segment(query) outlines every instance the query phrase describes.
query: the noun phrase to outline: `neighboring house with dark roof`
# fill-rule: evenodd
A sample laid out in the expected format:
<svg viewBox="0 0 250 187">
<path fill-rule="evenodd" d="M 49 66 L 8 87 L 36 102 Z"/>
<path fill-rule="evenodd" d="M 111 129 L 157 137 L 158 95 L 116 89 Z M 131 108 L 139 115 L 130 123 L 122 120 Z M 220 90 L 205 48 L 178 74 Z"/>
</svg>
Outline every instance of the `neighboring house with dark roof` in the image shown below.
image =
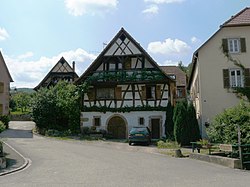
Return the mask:
<svg viewBox="0 0 250 187">
<path fill-rule="evenodd" d="M 186 73 L 182 71 L 179 67 L 173 66 L 160 66 L 160 67 L 167 75 L 171 77 L 175 80 L 176 80 L 176 99 L 182 99 L 187 97 L 187 77 Z"/>
<path fill-rule="evenodd" d="M 76 74 L 75 69 L 75 62 L 73 61 L 72 68 L 69 64 L 64 58 L 65 57 L 61 57 L 61 58 L 56 64 L 44 78 L 34 89 L 35 90 L 37 90 L 41 88 L 42 87 L 48 87 L 56 85 L 56 83 L 60 81 L 60 80 L 64 80 L 69 82 L 73 82 L 80 77 Z"/>
<path fill-rule="evenodd" d="M 205 130 L 207 125 L 212 121 L 217 114 L 221 113 L 225 109 L 235 106 L 240 103 L 240 98 L 236 96 L 234 88 L 239 87 L 250 87 L 250 8 L 245 8 L 220 26 L 219 30 L 212 36 L 199 48 L 194 52 L 192 61 L 193 66 L 189 83 L 187 88 L 190 90 L 191 98 L 195 106 L 200 125 L 200 129 L 204 137 L 206 134 Z M 243 68 L 236 63 L 238 63 L 245 67 Z"/>
<path fill-rule="evenodd" d="M 76 84 L 88 83 L 89 88 L 83 96 L 82 99 L 81 128 L 94 126 L 97 130 L 105 130 L 115 138 L 128 138 L 128 133 L 133 126 L 145 126 L 150 128 L 152 133 L 152 138 L 157 139 L 165 136 L 165 129 L 166 107 L 168 102 L 174 102 L 173 93 L 175 85 L 175 81 L 166 74 L 140 45 L 132 37 L 131 35 L 122 28 L 83 74 L 76 82 Z"/>
<path fill-rule="evenodd" d="M 0 115 L 8 115 L 9 113 L 9 108 L 10 90 L 10 82 L 13 82 L 13 80 L 9 72 L 4 59 L 0 50 Z"/>
</svg>

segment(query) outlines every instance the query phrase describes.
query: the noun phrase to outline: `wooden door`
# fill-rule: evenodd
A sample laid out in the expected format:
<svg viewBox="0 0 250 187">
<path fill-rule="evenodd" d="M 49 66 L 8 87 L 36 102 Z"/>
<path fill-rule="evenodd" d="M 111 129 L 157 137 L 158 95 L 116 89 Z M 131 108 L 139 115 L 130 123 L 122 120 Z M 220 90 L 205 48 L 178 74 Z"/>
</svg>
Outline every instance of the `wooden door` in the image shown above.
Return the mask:
<svg viewBox="0 0 250 187">
<path fill-rule="evenodd" d="M 160 119 L 151 119 L 151 127 L 152 139 L 159 139 L 160 137 Z"/>
<path fill-rule="evenodd" d="M 113 117 L 109 120 L 108 125 L 108 129 L 107 127 L 108 133 L 110 133 L 111 134 L 113 138 L 118 139 L 126 139 L 126 126 L 125 122 L 121 117 L 117 116 Z"/>
</svg>

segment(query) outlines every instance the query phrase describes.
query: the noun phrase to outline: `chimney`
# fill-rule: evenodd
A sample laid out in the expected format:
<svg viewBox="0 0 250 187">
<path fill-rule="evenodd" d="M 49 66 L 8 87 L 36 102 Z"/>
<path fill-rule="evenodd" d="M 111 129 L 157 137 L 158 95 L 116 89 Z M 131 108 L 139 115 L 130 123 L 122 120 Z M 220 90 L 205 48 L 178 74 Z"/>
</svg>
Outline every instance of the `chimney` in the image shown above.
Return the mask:
<svg viewBox="0 0 250 187">
<path fill-rule="evenodd" d="M 72 64 L 73 72 L 75 72 L 75 61 L 73 61 Z"/>
</svg>

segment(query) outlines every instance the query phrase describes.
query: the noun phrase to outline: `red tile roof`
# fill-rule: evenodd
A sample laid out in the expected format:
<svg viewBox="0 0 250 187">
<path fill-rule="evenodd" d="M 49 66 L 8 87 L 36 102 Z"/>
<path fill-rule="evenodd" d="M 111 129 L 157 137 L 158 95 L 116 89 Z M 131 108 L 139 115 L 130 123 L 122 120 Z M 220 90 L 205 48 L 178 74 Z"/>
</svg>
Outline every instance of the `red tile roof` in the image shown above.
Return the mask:
<svg viewBox="0 0 250 187">
<path fill-rule="evenodd" d="M 250 25 L 250 8 L 248 7 L 247 7 L 235 15 L 233 16 L 222 25 L 222 27 L 235 26 L 239 26 Z"/>
<path fill-rule="evenodd" d="M 160 66 L 160 67 L 167 75 L 171 76 L 175 75 L 176 77 L 176 85 L 179 86 L 186 86 L 187 82 L 187 80 L 186 73 L 184 72 L 179 68 L 175 66 Z"/>
</svg>

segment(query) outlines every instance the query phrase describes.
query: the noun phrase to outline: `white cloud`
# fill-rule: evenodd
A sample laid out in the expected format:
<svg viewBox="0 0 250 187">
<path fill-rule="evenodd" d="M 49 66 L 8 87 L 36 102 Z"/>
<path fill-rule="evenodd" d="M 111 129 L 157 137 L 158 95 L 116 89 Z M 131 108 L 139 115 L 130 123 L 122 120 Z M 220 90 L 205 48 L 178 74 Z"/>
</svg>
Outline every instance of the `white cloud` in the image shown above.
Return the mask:
<svg viewBox="0 0 250 187">
<path fill-rule="evenodd" d="M 111 10 L 116 8 L 118 3 L 118 0 L 65 0 L 65 5 L 69 12 L 71 14 L 75 16 L 81 16 L 84 14 L 90 13 L 90 14 L 94 15 L 98 13 L 108 12 Z"/>
<path fill-rule="evenodd" d="M 8 38 L 9 36 L 8 32 L 3 28 L 0 28 L 0 41 L 2 41 Z"/>
<path fill-rule="evenodd" d="M 153 5 L 148 6 L 148 8 L 142 11 L 142 13 L 153 14 L 158 14 L 159 8 L 157 5 L 153 4 Z"/>
<path fill-rule="evenodd" d="M 148 2 L 158 4 L 163 4 L 166 3 L 164 4 L 176 3 L 180 3 L 186 1 L 184 0 L 144 0 L 144 2 Z"/>
<path fill-rule="evenodd" d="M 171 55 L 180 55 L 187 54 L 189 51 L 190 53 L 191 48 L 188 44 L 178 39 L 173 39 L 169 38 L 162 42 L 158 41 L 149 43 L 147 49 L 150 53 L 156 54 Z"/>
<path fill-rule="evenodd" d="M 191 38 L 191 43 L 195 44 L 196 43 L 200 43 L 200 39 L 199 39 L 194 36 Z"/>
<path fill-rule="evenodd" d="M 33 56 L 33 53 L 32 52 L 28 52 L 24 54 L 18 56 L 18 59 L 22 60 L 20 59 L 25 59 Z"/>
<path fill-rule="evenodd" d="M 26 87 L 33 88 L 39 84 L 40 82 L 47 74 L 60 59 L 63 56 L 67 62 L 71 65 L 72 65 L 72 61 L 76 61 L 76 71 L 79 76 L 83 73 L 90 64 L 96 57 L 95 55 L 91 54 L 80 48 L 79 48 L 75 50 L 67 51 L 63 52 L 55 56 L 50 58 L 46 57 L 42 57 L 38 60 L 32 61 L 25 60 L 24 58 L 20 59 L 19 57 L 22 56 L 26 56 L 24 55 L 19 55 L 17 58 L 9 57 L 6 55 L 4 55 L 5 61 L 7 65 L 11 75 L 15 82 L 11 85 L 19 88 L 22 87 Z"/>
<path fill-rule="evenodd" d="M 169 65 L 177 66 L 179 62 L 171 60 L 167 60 L 162 63 L 159 63 L 160 66 L 171 66 Z"/>
</svg>

